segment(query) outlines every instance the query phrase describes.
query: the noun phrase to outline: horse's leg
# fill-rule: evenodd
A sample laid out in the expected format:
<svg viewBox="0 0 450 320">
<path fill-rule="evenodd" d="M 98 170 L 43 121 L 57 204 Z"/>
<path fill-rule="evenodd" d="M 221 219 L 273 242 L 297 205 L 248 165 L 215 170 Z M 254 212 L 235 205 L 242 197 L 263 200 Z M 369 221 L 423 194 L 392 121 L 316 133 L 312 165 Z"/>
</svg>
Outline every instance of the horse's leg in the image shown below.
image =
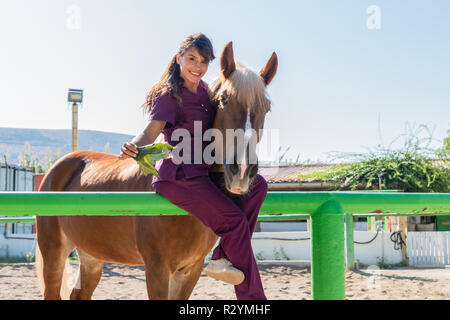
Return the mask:
<svg viewBox="0 0 450 320">
<path fill-rule="evenodd" d="M 69 254 L 74 248 L 73 244 L 67 239 L 60 227 L 57 217 L 37 217 L 37 237 L 38 243 L 42 256 L 44 289 L 44 300 L 60 300 L 61 296 L 60 291 L 66 263 Z"/>
<path fill-rule="evenodd" d="M 201 274 L 204 264 L 204 260 L 199 260 L 199 261 L 191 265 L 182 268 L 174 273 L 170 280 L 170 284 L 169 299 L 174 300 L 188 300 Z"/>
<path fill-rule="evenodd" d="M 96 259 L 78 249 L 77 250 L 80 262 L 80 267 L 77 281 L 71 293 L 70 298 L 72 300 L 90 300 L 94 291 L 99 283 L 102 274 L 103 266 L 103 262 Z"/>
<path fill-rule="evenodd" d="M 167 265 L 158 259 L 146 259 L 145 264 L 145 269 L 147 290 L 149 299 L 154 300 L 167 300 L 169 297 L 169 287 L 171 275 L 170 271 Z"/>
</svg>

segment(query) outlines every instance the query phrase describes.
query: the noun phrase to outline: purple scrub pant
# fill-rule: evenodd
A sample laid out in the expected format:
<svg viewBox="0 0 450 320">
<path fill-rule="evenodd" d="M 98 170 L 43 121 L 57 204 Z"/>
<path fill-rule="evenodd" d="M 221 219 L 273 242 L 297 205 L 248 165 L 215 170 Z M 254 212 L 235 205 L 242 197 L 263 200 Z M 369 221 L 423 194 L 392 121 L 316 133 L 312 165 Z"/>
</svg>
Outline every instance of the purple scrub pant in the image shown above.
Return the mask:
<svg viewBox="0 0 450 320">
<path fill-rule="evenodd" d="M 212 229 L 215 234 L 221 238 L 219 244 L 213 251 L 212 259 L 228 258 L 232 265 L 244 272 L 245 279 L 241 284 L 234 286 L 237 300 L 266 300 L 255 257 L 251 245 L 251 239 L 256 223 L 259 210 L 267 194 L 267 182 L 260 174 L 255 177 L 246 195 L 234 197 L 225 189 L 223 173 L 212 173 L 208 176 L 202 176 L 186 179 L 181 168 L 177 171 L 177 180 L 169 181 L 165 180 L 154 182 L 155 191 L 200 220 L 203 224 Z"/>
</svg>

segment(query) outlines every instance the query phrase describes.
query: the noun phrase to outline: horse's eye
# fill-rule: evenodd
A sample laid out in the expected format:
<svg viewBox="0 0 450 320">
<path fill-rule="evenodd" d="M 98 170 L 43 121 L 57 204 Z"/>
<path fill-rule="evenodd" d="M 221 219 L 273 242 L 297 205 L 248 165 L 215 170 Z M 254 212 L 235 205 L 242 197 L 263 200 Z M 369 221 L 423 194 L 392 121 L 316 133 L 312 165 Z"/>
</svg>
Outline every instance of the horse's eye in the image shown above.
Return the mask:
<svg viewBox="0 0 450 320">
<path fill-rule="evenodd" d="M 225 95 L 221 95 L 220 99 L 219 100 L 222 105 L 226 105 L 227 103 L 227 96 Z"/>
</svg>

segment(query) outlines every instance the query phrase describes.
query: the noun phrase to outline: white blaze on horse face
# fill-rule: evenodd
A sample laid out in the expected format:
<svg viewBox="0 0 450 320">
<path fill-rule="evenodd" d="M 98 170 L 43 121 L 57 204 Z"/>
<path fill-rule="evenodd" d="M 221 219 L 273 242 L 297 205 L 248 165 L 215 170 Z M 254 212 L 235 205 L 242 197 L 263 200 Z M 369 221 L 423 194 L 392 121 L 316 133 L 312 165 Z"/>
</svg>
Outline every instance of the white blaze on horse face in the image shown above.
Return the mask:
<svg viewBox="0 0 450 320">
<path fill-rule="evenodd" d="M 252 137 L 253 133 L 251 121 L 250 116 L 250 112 L 251 111 L 247 110 L 247 117 L 245 126 L 244 141 L 244 148 L 243 159 L 241 165 L 241 174 L 240 178 L 242 179 L 244 178 L 244 174 L 246 170 L 248 164 L 247 163 L 247 157 L 246 155 L 249 142 Z"/>
<path fill-rule="evenodd" d="M 252 126 L 250 117 L 250 113 L 248 110 L 247 114 L 247 118 L 245 126 L 245 146 L 247 147 L 249 142 L 251 138 L 253 133 L 252 128 Z"/>
</svg>

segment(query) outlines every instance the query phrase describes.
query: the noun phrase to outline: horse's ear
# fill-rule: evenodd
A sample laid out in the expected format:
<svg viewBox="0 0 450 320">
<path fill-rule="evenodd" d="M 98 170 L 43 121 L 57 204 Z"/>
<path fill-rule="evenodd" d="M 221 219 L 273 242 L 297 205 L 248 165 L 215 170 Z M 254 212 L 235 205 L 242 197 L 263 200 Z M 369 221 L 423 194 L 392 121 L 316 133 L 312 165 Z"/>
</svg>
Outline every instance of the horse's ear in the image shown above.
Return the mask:
<svg viewBox="0 0 450 320">
<path fill-rule="evenodd" d="M 266 86 L 271 82 L 275 75 L 277 71 L 278 65 L 278 60 L 277 56 L 275 52 L 274 51 L 272 55 L 264 67 L 259 71 L 260 76 L 264 79 Z"/>
<path fill-rule="evenodd" d="M 236 68 L 234 59 L 234 55 L 233 51 L 232 42 L 230 41 L 224 48 L 221 54 L 220 64 L 221 72 L 223 79 L 224 80 L 225 80 L 234 72 Z"/>
</svg>

